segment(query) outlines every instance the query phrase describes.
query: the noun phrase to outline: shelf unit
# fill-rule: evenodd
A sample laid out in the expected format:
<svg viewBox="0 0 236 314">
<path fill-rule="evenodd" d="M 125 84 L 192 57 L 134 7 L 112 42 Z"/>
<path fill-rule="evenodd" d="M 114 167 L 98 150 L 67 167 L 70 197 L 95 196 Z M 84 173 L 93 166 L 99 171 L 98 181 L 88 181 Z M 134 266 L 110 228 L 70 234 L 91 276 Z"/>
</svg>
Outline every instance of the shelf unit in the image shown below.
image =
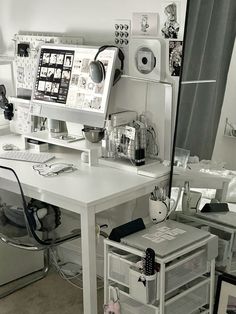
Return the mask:
<svg viewBox="0 0 236 314">
<path fill-rule="evenodd" d="M 143 297 L 137 293 L 137 296 L 132 292 L 136 289 L 132 286 L 131 274 L 130 270 L 136 267 L 136 263 L 142 259 L 144 252 L 133 247 L 109 240 L 104 240 L 104 254 L 105 258 L 104 273 L 104 303 L 106 304 L 116 296 L 116 289 L 118 288 L 121 307 L 121 312 L 127 314 L 184 314 L 197 313 L 198 309 L 202 313 L 213 313 L 214 278 L 215 274 L 215 254 L 212 254 L 212 247 L 217 246 L 217 240 L 216 236 L 209 235 L 206 239 L 202 240 L 162 258 L 156 254 L 155 261 L 159 266 L 159 271 L 156 278 L 156 296 L 155 301 L 150 304 L 143 302 Z"/>
</svg>

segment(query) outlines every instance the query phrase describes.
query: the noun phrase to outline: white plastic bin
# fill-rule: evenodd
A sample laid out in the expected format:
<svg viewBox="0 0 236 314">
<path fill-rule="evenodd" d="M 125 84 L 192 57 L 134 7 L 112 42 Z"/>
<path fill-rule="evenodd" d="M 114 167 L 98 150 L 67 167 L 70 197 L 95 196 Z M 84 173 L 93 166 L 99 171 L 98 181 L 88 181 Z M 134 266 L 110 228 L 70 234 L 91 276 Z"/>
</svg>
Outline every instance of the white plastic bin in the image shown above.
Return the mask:
<svg viewBox="0 0 236 314">
<path fill-rule="evenodd" d="M 108 256 L 108 275 L 109 279 L 110 279 L 125 286 L 129 287 L 129 269 L 130 267 L 135 265 L 141 258 L 137 256 L 129 254 L 126 258 L 122 257 L 117 254 L 113 253 L 109 253 Z"/>
<path fill-rule="evenodd" d="M 167 300 L 166 304 L 165 309 L 165 314 L 189 314 L 193 312 L 203 306 L 207 304 L 208 304 L 209 298 L 209 281 L 207 282 L 202 283 L 204 284 L 197 285 L 197 287 L 190 289 L 179 294 L 179 296 L 175 297 L 168 302 Z"/>
<path fill-rule="evenodd" d="M 170 266 L 166 267 L 165 288 L 166 293 L 170 292 L 177 288 L 182 286 L 189 282 L 190 282 L 206 273 L 208 271 L 207 266 L 207 255 L 205 250 L 200 250 L 191 255 L 176 261 Z M 159 281 L 158 286 L 159 288 Z"/>
<path fill-rule="evenodd" d="M 121 308 L 121 313 L 128 314 L 156 314 L 156 311 L 158 309 L 151 305 L 146 305 L 141 303 L 136 300 L 134 300 L 131 296 L 124 292 L 120 290 L 119 292 L 119 296 Z M 110 286 L 109 289 L 109 297 L 111 300 L 114 296 L 113 295 L 114 288 Z"/>
<path fill-rule="evenodd" d="M 156 277 L 157 279 L 156 273 L 152 275 L 148 276 L 145 275 L 136 269 L 131 267 L 129 271 L 129 285 L 130 287 L 129 292 L 131 296 L 132 297 L 137 300 L 145 304 L 148 303 L 154 303 L 157 297 L 156 292 L 157 294 L 156 288 L 157 286 L 156 281 Z"/>
</svg>

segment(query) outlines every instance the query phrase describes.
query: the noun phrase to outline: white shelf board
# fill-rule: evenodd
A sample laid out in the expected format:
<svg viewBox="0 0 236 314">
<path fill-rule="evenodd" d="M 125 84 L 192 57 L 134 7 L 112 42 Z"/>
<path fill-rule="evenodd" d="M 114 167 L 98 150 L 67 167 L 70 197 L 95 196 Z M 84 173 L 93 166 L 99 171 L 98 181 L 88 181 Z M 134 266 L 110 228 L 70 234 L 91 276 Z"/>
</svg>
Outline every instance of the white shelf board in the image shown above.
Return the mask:
<svg viewBox="0 0 236 314">
<path fill-rule="evenodd" d="M 105 158 L 100 158 L 99 161 L 100 164 L 112 167 L 118 169 L 124 170 L 139 174 L 140 175 L 155 178 L 159 178 L 168 175 L 170 171 L 170 167 L 167 167 L 162 164 L 158 161 L 153 159 L 147 159 L 145 165 L 139 166 L 132 165 L 130 161 L 125 159 Z"/>
<path fill-rule="evenodd" d="M 29 134 L 25 134 L 22 136 L 26 139 L 32 139 L 37 140 L 51 144 L 64 147 L 78 150 L 82 151 L 89 152 L 92 150 L 96 150 L 100 149 L 101 145 L 102 144 L 96 143 L 91 143 L 84 139 L 79 140 L 74 142 L 67 142 L 67 141 L 52 137 L 48 131 L 40 131 L 38 132 L 34 132 Z"/>
<path fill-rule="evenodd" d="M 90 166 L 98 163 L 98 159 L 101 155 L 101 144 L 97 143 L 91 143 L 86 140 L 87 139 L 83 139 L 73 142 L 69 142 L 57 138 L 53 138 L 48 131 L 38 131 L 40 132 L 35 132 L 27 134 L 24 134 L 23 137 L 25 140 L 25 146 L 27 146 L 27 142 L 26 144 L 27 139 L 31 139 L 40 141 L 51 144 L 57 146 L 68 148 L 88 153 L 88 162 Z"/>
</svg>

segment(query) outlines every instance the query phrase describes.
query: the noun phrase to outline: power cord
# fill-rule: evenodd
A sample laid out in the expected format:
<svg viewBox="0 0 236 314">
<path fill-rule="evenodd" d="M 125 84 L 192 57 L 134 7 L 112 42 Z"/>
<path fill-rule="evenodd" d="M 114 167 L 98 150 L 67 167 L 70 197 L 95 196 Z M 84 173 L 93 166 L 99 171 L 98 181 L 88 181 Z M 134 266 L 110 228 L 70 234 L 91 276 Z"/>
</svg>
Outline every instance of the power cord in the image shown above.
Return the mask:
<svg viewBox="0 0 236 314">
<path fill-rule="evenodd" d="M 78 264 L 70 262 L 64 263 L 60 265 L 58 261 L 58 259 L 55 253 L 51 247 L 50 250 L 50 259 L 52 264 L 55 268 L 60 277 L 65 280 L 74 287 L 79 289 L 82 290 L 83 290 L 82 268 L 82 266 L 79 272 L 72 276 L 65 273 L 65 272 L 63 269 L 66 265 L 71 264 L 77 266 L 78 266 Z M 97 290 L 99 290 L 103 288 L 104 286 L 103 282 L 103 278 L 97 275 L 97 277 L 102 283 L 102 284 L 97 286 Z M 73 280 L 77 280 L 78 282 L 78 284 L 73 282 Z"/>
</svg>

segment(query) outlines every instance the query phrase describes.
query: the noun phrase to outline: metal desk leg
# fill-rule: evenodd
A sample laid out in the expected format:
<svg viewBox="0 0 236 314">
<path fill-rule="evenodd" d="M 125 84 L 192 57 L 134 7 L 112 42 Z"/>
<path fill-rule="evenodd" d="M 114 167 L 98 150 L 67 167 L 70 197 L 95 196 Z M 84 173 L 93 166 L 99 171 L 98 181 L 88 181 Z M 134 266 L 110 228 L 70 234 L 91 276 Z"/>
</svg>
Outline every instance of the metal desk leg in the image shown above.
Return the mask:
<svg viewBox="0 0 236 314">
<path fill-rule="evenodd" d="M 82 246 L 82 256 L 83 278 L 83 302 L 84 314 L 97 314 L 97 293 L 96 270 L 96 249 L 95 226 L 95 214 L 92 208 L 83 211 L 81 215 L 81 226 L 82 236 L 81 240 Z"/>
<path fill-rule="evenodd" d="M 109 250 L 108 244 L 104 243 L 104 304 L 107 304 L 108 300 L 108 273 L 107 275 L 108 269 L 108 248 Z"/>
<path fill-rule="evenodd" d="M 209 313 L 212 314 L 213 314 L 214 297 L 215 278 L 215 259 L 212 259 L 211 262 L 211 266 L 210 266 L 211 271 L 210 280 L 210 292 L 209 309 Z"/>
<path fill-rule="evenodd" d="M 160 291 L 159 290 L 160 303 L 159 308 L 160 306 L 159 312 L 160 314 L 164 314 L 165 310 L 165 263 L 161 263 L 160 266 L 160 270 L 158 275 L 160 275 L 160 283 L 159 287 Z"/>
</svg>

